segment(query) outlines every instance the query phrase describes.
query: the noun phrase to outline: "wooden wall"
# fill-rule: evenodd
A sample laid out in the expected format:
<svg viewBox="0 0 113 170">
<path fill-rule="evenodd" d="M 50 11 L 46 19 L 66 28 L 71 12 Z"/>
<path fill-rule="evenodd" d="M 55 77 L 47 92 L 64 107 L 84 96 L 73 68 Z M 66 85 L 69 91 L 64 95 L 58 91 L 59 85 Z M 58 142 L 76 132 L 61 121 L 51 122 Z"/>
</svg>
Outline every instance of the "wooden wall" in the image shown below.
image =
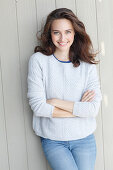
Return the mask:
<svg viewBox="0 0 113 170">
<path fill-rule="evenodd" d="M 100 79 L 103 98 L 98 117 L 97 118 L 97 129 L 95 133 L 97 144 L 97 157 L 95 170 L 113 170 L 113 122 L 113 111 L 112 107 L 113 89 L 112 91 L 113 83 L 113 16 L 113 1 L 111 0 L 47 0 L 1 0 L 0 3 L 0 170 L 51 170 L 45 158 L 42 150 L 39 137 L 35 135 L 32 129 L 32 112 L 28 104 L 27 93 L 27 71 L 28 61 L 37 43 L 36 35 L 37 31 L 41 28 L 41 24 L 45 21 L 47 14 L 56 8 L 65 7 L 72 9 L 75 14 L 83 21 L 86 27 L 87 31 L 91 38 L 95 49 L 101 49 L 101 53 L 97 56 L 101 61 L 98 67 L 98 72 Z"/>
</svg>

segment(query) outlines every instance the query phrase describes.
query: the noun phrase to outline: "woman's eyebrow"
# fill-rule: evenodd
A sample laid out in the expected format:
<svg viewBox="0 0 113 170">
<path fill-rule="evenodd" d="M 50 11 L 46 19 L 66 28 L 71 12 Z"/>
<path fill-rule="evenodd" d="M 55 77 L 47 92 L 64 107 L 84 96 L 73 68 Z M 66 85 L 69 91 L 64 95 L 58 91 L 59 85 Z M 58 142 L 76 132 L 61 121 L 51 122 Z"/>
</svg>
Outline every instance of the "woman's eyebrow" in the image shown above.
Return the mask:
<svg viewBox="0 0 113 170">
<path fill-rule="evenodd" d="M 70 31 L 68 30 L 72 31 L 72 29 L 68 29 L 64 31 Z M 51 30 L 54 31 L 61 31 L 59 30 Z"/>
</svg>

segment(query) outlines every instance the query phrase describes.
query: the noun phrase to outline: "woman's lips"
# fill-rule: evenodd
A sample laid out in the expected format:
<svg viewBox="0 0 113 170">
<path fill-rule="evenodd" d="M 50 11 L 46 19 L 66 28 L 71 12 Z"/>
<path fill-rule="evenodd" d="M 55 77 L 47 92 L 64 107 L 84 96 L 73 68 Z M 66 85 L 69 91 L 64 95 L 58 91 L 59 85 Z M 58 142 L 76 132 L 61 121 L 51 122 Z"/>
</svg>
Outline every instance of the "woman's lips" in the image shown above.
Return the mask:
<svg viewBox="0 0 113 170">
<path fill-rule="evenodd" d="M 69 42 L 63 43 L 65 42 L 57 42 L 62 46 L 68 45 L 66 44 Z"/>
</svg>

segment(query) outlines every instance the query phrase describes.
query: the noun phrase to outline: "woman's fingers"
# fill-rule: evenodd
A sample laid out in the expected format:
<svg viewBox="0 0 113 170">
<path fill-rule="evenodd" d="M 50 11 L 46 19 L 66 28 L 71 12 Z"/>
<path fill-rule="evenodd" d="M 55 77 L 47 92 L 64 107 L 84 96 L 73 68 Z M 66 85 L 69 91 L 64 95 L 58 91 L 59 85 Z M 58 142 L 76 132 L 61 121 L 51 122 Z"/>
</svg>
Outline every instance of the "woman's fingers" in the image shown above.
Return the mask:
<svg viewBox="0 0 113 170">
<path fill-rule="evenodd" d="M 84 98 L 83 96 L 83 100 L 89 99 L 94 95 L 94 91 L 89 92 Z"/>
<path fill-rule="evenodd" d="M 86 101 L 87 102 L 88 101 L 92 101 L 93 97 L 95 96 L 95 92 L 93 91 L 89 91 L 89 90 L 85 92 L 83 96 L 81 101 L 83 102 Z"/>
<path fill-rule="evenodd" d="M 87 102 L 88 101 L 92 101 L 92 100 L 95 95 L 93 92 L 92 94 L 90 94 L 85 98 L 82 100 Z"/>
<path fill-rule="evenodd" d="M 91 99 L 86 102 L 89 102 L 93 101 L 93 98 L 91 98 Z"/>
<path fill-rule="evenodd" d="M 86 101 L 86 102 L 92 99 L 94 96 L 95 95 L 94 92 L 90 92 L 86 97 L 82 99 L 82 101 Z"/>
<path fill-rule="evenodd" d="M 83 94 L 82 99 L 83 99 L 91 92 L 88 90 Z"/>
</svg>

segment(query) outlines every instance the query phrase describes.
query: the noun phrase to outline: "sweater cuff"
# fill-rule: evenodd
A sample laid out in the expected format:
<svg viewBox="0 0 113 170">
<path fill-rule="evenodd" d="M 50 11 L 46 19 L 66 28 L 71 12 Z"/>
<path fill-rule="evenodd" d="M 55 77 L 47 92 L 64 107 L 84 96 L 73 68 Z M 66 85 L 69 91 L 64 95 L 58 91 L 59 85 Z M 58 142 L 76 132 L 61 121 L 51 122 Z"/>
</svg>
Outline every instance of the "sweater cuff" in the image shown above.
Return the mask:
<svg viewBox="0 0 113 170">
<path fill-rule="evenodd" d="M 73 112 L 73 115 L 78 116 L 77 113 L 79 113 L 79 102 L 74 102 L 73 110 L 72 114 Z"/>
<path fill-rule="evenodd" d="M 53 113 L 55 106 L 52 105 L 51 107 L 51 111 L 50 118 L 53 118 Z"/>
<path fill-rule="evenodd" d="M 89 117 L 93 116 L 94 109 L 92 104 L 89 102 L 75 102 L 74 104 L 73 111 L 73 115 L 80 117 Z"/>
</svg>

